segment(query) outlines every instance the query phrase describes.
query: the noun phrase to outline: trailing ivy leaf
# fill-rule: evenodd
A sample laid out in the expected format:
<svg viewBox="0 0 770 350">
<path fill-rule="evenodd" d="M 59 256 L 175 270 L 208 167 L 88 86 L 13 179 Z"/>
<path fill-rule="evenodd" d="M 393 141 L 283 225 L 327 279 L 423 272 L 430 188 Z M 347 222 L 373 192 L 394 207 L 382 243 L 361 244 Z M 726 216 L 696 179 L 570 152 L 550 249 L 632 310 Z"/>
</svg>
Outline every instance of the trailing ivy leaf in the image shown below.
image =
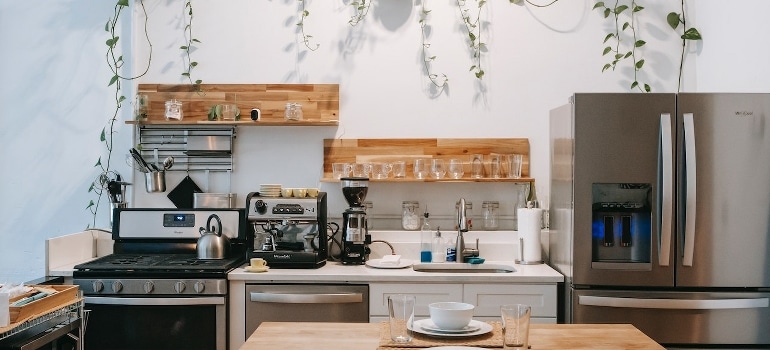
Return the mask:
<svg viewBox="0 0 770 350">
<path fill-rule="evenodd" d="M 624 55 L 624 59 L 629 57 L 633 55 L 633 51 L 629 51 Z"/>
<path fill-rule="evenodd" d="M 125 6 L 125 7 L 129 6 L 129 4 L 128 0 L 118 0 L 118 1 L 117 5 L 120 6 Z"/>
<path fill-rule="evenodd" d="M 483 78 L 484 72 L 483 70 L 479 71 L 475 73 L 476 78 L 481 79 Z"/>
<path fill-rule="evenodd" d="M 473 71 L 476 67 L 476 65 L 474 65 L 470 67 L 469 71 Z"/>
<path fill-rule="evenodd" d="M 644 90 L 647 92 L 651 92 L 651 88 L 648 84 L 644 84 Z"/>
<path fill-rule="evenodd" d="M 85 208 L 88 209 L 95 205 L 96 204 L 92 201 L 94 200 L 90 200 L 88 206 Z M 90 193 L 90 190 L 89 191 Z"/>
<path fill-rule="evenodd" d="M 88 192 L 92 192 L 94 190 L 95 186 L 94 182 L 93 181 L 89 187 Z"/>
<path fill-rule="evenodd" d="M 108 85 L 109 86 L 110 86 L 114 84 L 118 81 L 119 78 L 118 75 L 114 75 L 111 79 Z"/>
<path fill-rule="evenodd" d="M 192 39 L 192 43 L 193 42 L 201 43 L 201 41 L 197 39 Z"/>
<path fill-rule="evenodd" d="M 643 66 L 645 62 L 645 61 L 646 60 L 642 59 L 637 62 L 636 62 L 635 66 L 637 70 L 641 69 Z"/>
<path fill-rule="evenodd" d="M 195 85 L 200 85 L 202 82 L 203 81 L 199 79 L 195 81 Z"/>
<path fill-rule="evenodd" d="M 681 37 L 682 39 L 689 40 L 702 40 L 702 38 L 700 34 L 697 29 L 693 28 L 689 28 Z"/>
<path fill-rule="evenodd" d="M 191 62 L 190 65 L 192 67 L 196 67 L 198 64 L 198 62 Z"/>
<path fill-rule="evenodd" d="M 188 77 L 191 75 L 187 72 L 185 72 L 180 75 L 187 77 Z"/>
<path fill-rule="evenodd" d="M 110 20 L 108 20 L 105 25 L 105 31 L 108 32 L 110 31 L 110 22 L 111 24 Z"/>
<path fill-rule="evenodd" d="M 623 56 L 622 54 L 621 54 L 616 54 L 615 57 L 616 61 L 624 57 Z"/>
<path fill-rule="evenodd" d="M 603 56 L 612 51 L 612 48 L 608 46 L 609 47 L 605 47 L 604 51 L 603 49 L 603 54 L 602 54 Z"/>
<path fill-rule="evenodd" d="M 614 37 L 614 33 L 609 33 L 604 39 L 603 43 L 605 43 L 610 39 Z"/>
<path fill-rule="evenodd" d="M 677 29 L 677 28 L 681 21 L 680 22 L 680 17 L 678 13 L 672 12 L 667 15 L 667 22 L 672 29 Z"/>
<path fill-rule="evenodd" d="M 119 103 L 125 101 L 126 97 L 121 95 L 118 99 L 118 101 Z"/>
<path fill-rule="evenodd" d="M 309 16 L 309 12 L 308 10 L 304 10 L 303 13 L 303 17 L 305 17 Z"/>
<path fill-rule="evenodd" d="M 638 12 L 644 9 L 644 7 L 640 6 L 639 7 L 638 5 L 634 7 L 633 12 Z"/>
<path fill-rule="evenodd" d="M 475 42 L 476 38 L 476 36 L 471 32 L 469 32 L 469 40 L 470 38 L 471 42 Z"/>
<path fill-rule="evenodd" d="M 643 40 L 637 40 L 635 43 L 635 47 L 641 47 L 645 45 L 647 43 Z"/>
<path fill-rule="evenodd" d="M 603 68 L 602 67 L 602 72 L 606 71 L 606 70 L 611 68 L 612 67 L 611 64 L 605 64 Z"/>
<path fill-rule="evenodd" d="M 636 88 L 639 84 L 637 81 L 634 81 L 631 85 L 630 89 L 632 90 Z"/>
<path fill-rule="evenodd" d="M 604 2 L 600 2 L 602 1 L 598 2 L 597 2 L 592 9 L 595 9 L 600 7 L 604 7 Z"/>
<path fill-rule="evenodd" d="M 629 22 L 625 22 L 622 27 L 622 30 L 626 30 L 630 25 Z"/>
<path fill-rule="evenodd" d="M 614 13 L 616 14 L 620 14 L 624 11 L 628 9 L 628 6 L 626 5 L 621 5 L 617 7 L 616 6 Z"/>
<path fill-rule="evenodd" d="M 181 48 L 179 49 L 183 50 L 187 50 L 188 48 L 188 46 L 183 46 L 185 45 L 179 47 Z"/>
<path fill-rule="evenodd" d="M 608 8 L 607 7 L 604 11 L 604 18 L 608 18 L 611 13 L 611 10 Z"/>
<path fill-rule="evenodd" d="M 94 167 L 97 167 L 102 165 L 101 160 L 101 156 L 94 165 Z"/>
</svg>

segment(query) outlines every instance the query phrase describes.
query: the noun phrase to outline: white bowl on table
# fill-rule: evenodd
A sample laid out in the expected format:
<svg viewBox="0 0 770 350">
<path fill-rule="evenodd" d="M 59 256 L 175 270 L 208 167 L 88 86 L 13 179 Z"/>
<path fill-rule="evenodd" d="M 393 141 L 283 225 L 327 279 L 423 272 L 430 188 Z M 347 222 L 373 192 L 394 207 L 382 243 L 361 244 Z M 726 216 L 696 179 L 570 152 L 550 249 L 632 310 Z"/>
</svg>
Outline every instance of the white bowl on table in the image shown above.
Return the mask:
<svg viewBox="0 0 770 350">
<path fill-rule="evenodd" d="M 431 321 L 439 328 L 445 330 L 460 330 L 466 327 L 471 322 L 474 312 L 475 306 L 471 304 L 458 302 L 438 302 L 429 304 L 429 312 Z"/>
</svg>

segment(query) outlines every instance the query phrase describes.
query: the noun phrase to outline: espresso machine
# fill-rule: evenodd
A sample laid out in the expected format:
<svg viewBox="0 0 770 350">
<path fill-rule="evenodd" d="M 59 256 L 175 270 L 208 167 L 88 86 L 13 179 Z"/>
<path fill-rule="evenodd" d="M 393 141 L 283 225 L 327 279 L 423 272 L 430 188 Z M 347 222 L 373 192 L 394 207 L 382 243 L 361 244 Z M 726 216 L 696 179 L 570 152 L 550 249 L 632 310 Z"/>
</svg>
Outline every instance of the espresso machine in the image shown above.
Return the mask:
<svg viewBox="0 0 770 350">
<path fill-rule="evenodd" d="M 327 197 L 325 192 L 320 192 L 316 198 L 278 197 L 261 196 L 256 191 L 248 194 L 246 203 L 247 219 L 248 223 L 247 228 L 254 237 L 253 249 L 249 251 L 248 258 L 263 258 L 271 268 L 318 268 L 325 265 L 328 254 L 327 211 Z"/>
<path fill-rule="evenodd" d="M 342 243 L 342 247 L 341 260 L 344 265 L 364 265 L 370 252 L 371 236 L 368 232 L 366 214 L 364 205 L 364 201 L 368 191 L 368 178 L 352 177 L 340 178 L 342 186 L 342 191 L 345 198 L 350 207 L 343 212 Z"/>
</svg>

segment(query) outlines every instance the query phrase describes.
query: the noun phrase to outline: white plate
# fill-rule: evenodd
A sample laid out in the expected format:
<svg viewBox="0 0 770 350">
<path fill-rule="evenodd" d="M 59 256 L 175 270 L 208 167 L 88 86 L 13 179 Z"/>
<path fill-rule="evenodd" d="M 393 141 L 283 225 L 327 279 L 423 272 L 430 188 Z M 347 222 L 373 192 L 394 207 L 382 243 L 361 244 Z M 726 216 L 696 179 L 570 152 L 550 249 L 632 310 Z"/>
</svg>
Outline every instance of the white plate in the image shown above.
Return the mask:
<svg viewBox="0 0 770 350">
<path fill-rule="evenodd" d="M 417 320 L 413 324 L 411 330 L 415 332 L 431 336 L 440 337 L 467 337 L 479 335 L 487 333 L 493 330 L 493 328 L 489 323 L 473 320 L 469 324 L 469 326 L 473 327 L 478 325 L 479 329 L 473 332 L 459 333 L 451 333 L 431 331 L 424 329 L 419 325 L 426 320 Z"/>
<path fill-rule="evenodd" d="M 434 332 L 447 333 L 468 333 L 478 331 L 480 328 L 480 326 L 476 324 L 470 324 L 463 328 L 464 329 L 452 330 L 442 329 L 434 323 L 429 319 L 420 320 L 414 322 L 416 323 L 415 327 L 419 327 L 425 330 Z"/>
<path fill-rule="evenodd" d="M 374 268 L 393 269 L 397 269 L 409 267 L 413 264 L 413 261 L 409 259 L 403 259 L 403 258 L 399 260 L 398 264 L 386 264 L 382 263 L 382 259 L 368 259 L 365 263 L 366 265 Z"/>
<path fill-rule="evenodd" d="M 259 267 L 247 266 L 243 269 L 247 272 L 253 272 L 257 273 L 262 272 L 266 272 L 269 270 L 269 266 Z"/>
</svg>

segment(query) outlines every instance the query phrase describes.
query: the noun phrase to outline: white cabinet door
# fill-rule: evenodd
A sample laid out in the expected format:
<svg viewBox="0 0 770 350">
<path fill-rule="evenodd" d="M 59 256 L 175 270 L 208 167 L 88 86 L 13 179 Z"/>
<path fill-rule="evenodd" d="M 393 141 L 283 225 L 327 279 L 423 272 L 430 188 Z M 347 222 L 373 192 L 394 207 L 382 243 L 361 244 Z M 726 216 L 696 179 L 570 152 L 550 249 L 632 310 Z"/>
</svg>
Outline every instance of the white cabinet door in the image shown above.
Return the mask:
<svg viewBox="0 0 770 350">
<path fill-rule="evenodd" d="M 557 290 L 556 285 L 501 284 L 464 284 L 463 297 L 464 302 L 476 305 L 474 316 L 485 317 L 496 317 L 499 321 L 500 313 L 500 306 L 506 304 L 526 304 L 532 306 L 532 317 L 551 317 L 555 318 L 557 315 Z"/>
<path fill-rule="evenodd" d="M 378 316 L 387 318 L 388 314 L 388 305 L 387 300 L 388 296 L 398 294 L 407 294 L 416 296 L 415 316 L 420 317 L 429 317 L 428 304 L 435 302 L 448 301 L 463 301 L 463 289 L 461 284 L 408 284 L 386 283 L 372 283 L 369 290 L 370 294 L 369 303 L 370 321 L 377 320 Z"/>
</svg>

